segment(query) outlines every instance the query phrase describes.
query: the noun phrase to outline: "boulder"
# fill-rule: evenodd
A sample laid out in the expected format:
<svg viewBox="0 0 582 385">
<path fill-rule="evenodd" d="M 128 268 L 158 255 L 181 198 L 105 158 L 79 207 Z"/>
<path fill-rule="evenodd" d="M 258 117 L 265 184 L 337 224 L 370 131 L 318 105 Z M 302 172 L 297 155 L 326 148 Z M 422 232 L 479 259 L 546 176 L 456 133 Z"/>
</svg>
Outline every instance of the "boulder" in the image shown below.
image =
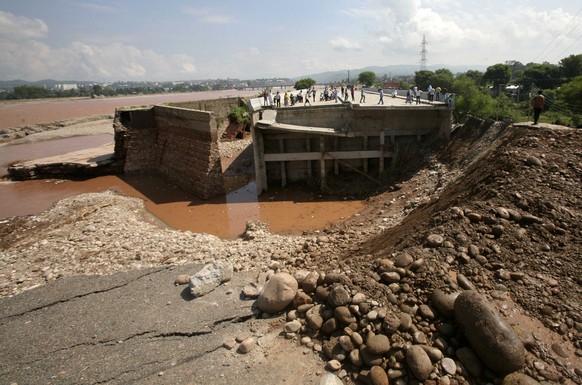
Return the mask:
<svg viewBox="0 0 582 385">
<path fill-rule="evenodd" d="M 489 368 L 501 374 L 506 374 L 523 369 L 525 362 L 525 349 L 519 337 L 511 327 L 492 306 L 485 297 L 473 290 L 468 290 L 461 293 L 455 301 L 454 311 L 457 321 L 474 351 Z"/>
<path fill-rule="evenodd" d="M 292 302 L 296 295 L 298 288 L 298 284 L 295 278 L 289 274 L 285 273 L 277 273 L 265 284 L 258 297 L 256 303 L 257 306 L 261 311 L 269 313 L 276 313 L 284 309 Z"/>
</svg>

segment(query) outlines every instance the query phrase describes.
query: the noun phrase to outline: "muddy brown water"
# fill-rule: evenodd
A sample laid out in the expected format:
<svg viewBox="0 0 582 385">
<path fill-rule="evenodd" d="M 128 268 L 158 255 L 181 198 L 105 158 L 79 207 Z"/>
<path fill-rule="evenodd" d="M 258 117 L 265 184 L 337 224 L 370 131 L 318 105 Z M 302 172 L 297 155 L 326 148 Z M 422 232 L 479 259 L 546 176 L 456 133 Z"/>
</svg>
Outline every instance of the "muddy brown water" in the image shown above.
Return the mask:
<svg viewBox="0 0 582 385">
<path fill-rule="evenodd" d="M 45 180 L 14 182 L 4 179 L 0 184 L 0 219 L 18 216 L 38 214 L 48 209 L 61 199 L 83 193 L 113 190 L 121 194 L 140 198 L 144 200 L 147 210 L 169 226 L 176 229 L 198 233 L 206 233 L 230 239 L 240 236 L 244 231 L 247 220 L 254 219 L 266 222 L 272 232 L 282 234 L 293 234 L 324 228 L 331 224 L 353 216 L 364 208 L 363 201 L 346 200 L 342 197 L 323 197 L 314 192 L 303 191 L 300 187 L 274 188 L 258 197 L 254 183 L 249 183 L 222 197 L 209 200 L 201 200 L 159 178 L 151 176 L 128 177 L 124 176 L 105 176 L 82 181 L 56 180 Z M 0 105 L 0 128 L 26 124 L 33 124 L 84 117 L 96 114 L 113 114 L 116 107 L 122 106 L 193 100 L 211 99 L 219 97 L 236 96 L 227 91 L 190 94 L 163 95 L 127 98 L 26 102 Z M 88 148 L 93 148 L 112 141 L 112 135 L 92 135 L 5 146 L 0 147 L 0 175 L 5 175 L 7 165 L 12 162 L 52 156 Z"/>
<path fill-rule="evenodd" d="M 222 197 L 208 200 L 201 200 L 156 176 L 105 176 L 82 181 L 56 180 L 42 180 L 18 182 L 4 181 L 0 183 L 0 220 L 10 217 L 38 214 L 48 209 L 55 203 L 64 198 L 83 193 L 112 190 L 123 195 L 137 197 L 144 200 L 147 210 L 169 226 L 176 229 L 198 233 L 206 233 L 229 239 L 239 237 L 244 231 L 247 220 L 254 219 L 266 222 L 272 232 L 282 234 L 297 234 L 303 231 L 322 229 L 333 223 L 350 217 L 363 209 L 363 201 L 338 201 L 325 198 L 316 194 L 294 189 L 273 189 L 257 198 L 255 186 L 252 182 Z"/>
</svg>

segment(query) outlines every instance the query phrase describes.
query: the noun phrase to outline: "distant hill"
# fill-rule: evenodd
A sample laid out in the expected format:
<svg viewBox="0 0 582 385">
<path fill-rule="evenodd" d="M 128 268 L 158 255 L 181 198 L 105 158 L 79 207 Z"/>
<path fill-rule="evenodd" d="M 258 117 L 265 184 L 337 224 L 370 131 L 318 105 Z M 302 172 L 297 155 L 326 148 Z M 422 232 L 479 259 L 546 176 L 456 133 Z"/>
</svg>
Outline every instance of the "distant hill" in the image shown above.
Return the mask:
<svg viewBox="0 0 582 385">
<path fill-rule="evenodd" d="M 386 75 L 394 77 L 403 76 L 413 76 L 419 69 L 419 65 L 389 65 L 387 66 L 370 66 L 358 69 L 349 69 L 349 75 L 350 79 L 357 79 L 360 73 L 366 71 L 372 71 L 379 77 Z M 305 78 L 312 78 L 319 84 L 338 82 L 348 78 L 348 69 L 345 70 L 331 71 L 301 76 L 293 79 L 295 81 Z M 427 66 L 427 70 L 432 71 L 444 68 L 448 69 L 454 74 L 466 72 L 469 70 L 477 70 L 482 72 L 486 72 L 487 66 L 479 65 L 464 65 L 460 66 L 444 65 L 433 65 L 431 66 Z"/>
</svg>

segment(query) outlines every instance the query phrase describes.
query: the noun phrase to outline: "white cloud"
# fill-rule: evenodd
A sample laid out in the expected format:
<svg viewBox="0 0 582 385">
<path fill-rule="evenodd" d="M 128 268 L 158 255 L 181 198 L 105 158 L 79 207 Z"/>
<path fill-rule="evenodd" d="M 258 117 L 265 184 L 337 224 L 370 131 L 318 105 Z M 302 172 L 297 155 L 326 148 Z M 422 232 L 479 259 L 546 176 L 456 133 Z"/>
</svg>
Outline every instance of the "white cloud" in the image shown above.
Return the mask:
<svg viewBox="0 0 582 385">
<path fill-rule="evenodd" d="M 19 17 L 9 13 L 0 11 L 0 41 L 8 40 L 13 41 L 19 41 L 31 39 L 41 39 L 46 37 L 48 33 L 48 27 L 46 23 L 39 19 L 32 19 L 24 17 Z"/>
<path fill-rule="evenodd" d="M 341 51 L 356 50 L 360 50 L 361 48 L 358 42 L 352 41 L 346 38 L 342 37 L 338 37 L 329 41 L 330 45 L 336 50 Z"/>
<path fill-rule="evenodd" d="M 194 16 L 198 22 L 208 24 L 231 24 L 237 21 L 233 16 L 229 15 L 225 12 L 218 9 L 212 8 L 184 7 L 184 13 Z"/>
</svg>

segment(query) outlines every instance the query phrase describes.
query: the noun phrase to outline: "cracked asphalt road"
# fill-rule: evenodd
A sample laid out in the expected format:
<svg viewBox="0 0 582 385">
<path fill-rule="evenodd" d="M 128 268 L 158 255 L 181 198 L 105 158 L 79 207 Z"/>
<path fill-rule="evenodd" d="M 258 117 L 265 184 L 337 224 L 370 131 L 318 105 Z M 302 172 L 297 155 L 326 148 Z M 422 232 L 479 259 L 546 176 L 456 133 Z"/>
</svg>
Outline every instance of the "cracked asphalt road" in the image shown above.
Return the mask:
<svg viewBox="0 0 582 385">
<path fill-rule="evenodd" d="M 255 279 L 253 273 L 236 273 L 233 280 L 202 297 L 194 299 L 188 293 L 187 286 L 174 286 L 174 278 L 180 274 L 194 274 L 202 265 L 186 265 L 133 271 L 107 276 L 77 276 L 58 280 L 51 284 L 25 292 L 15 297 L 0 299 L 0 383 L 37 384 L 228 384 L 237 383 L 274 384 L 278 383 L 315 384 L 322 371 L 322 361 L 312 353 L 306 355 L 295 343 L 278 336 L 282 328 L 282 318 L 254 319 L 251 310 L 252 302 L 240 298 L 241 288 Z M 247 355 L 222 347 L 225 341 L 234 339 L 240 332 L 249 332 L 258 342 L 258 346 Z"/>
</svg>

